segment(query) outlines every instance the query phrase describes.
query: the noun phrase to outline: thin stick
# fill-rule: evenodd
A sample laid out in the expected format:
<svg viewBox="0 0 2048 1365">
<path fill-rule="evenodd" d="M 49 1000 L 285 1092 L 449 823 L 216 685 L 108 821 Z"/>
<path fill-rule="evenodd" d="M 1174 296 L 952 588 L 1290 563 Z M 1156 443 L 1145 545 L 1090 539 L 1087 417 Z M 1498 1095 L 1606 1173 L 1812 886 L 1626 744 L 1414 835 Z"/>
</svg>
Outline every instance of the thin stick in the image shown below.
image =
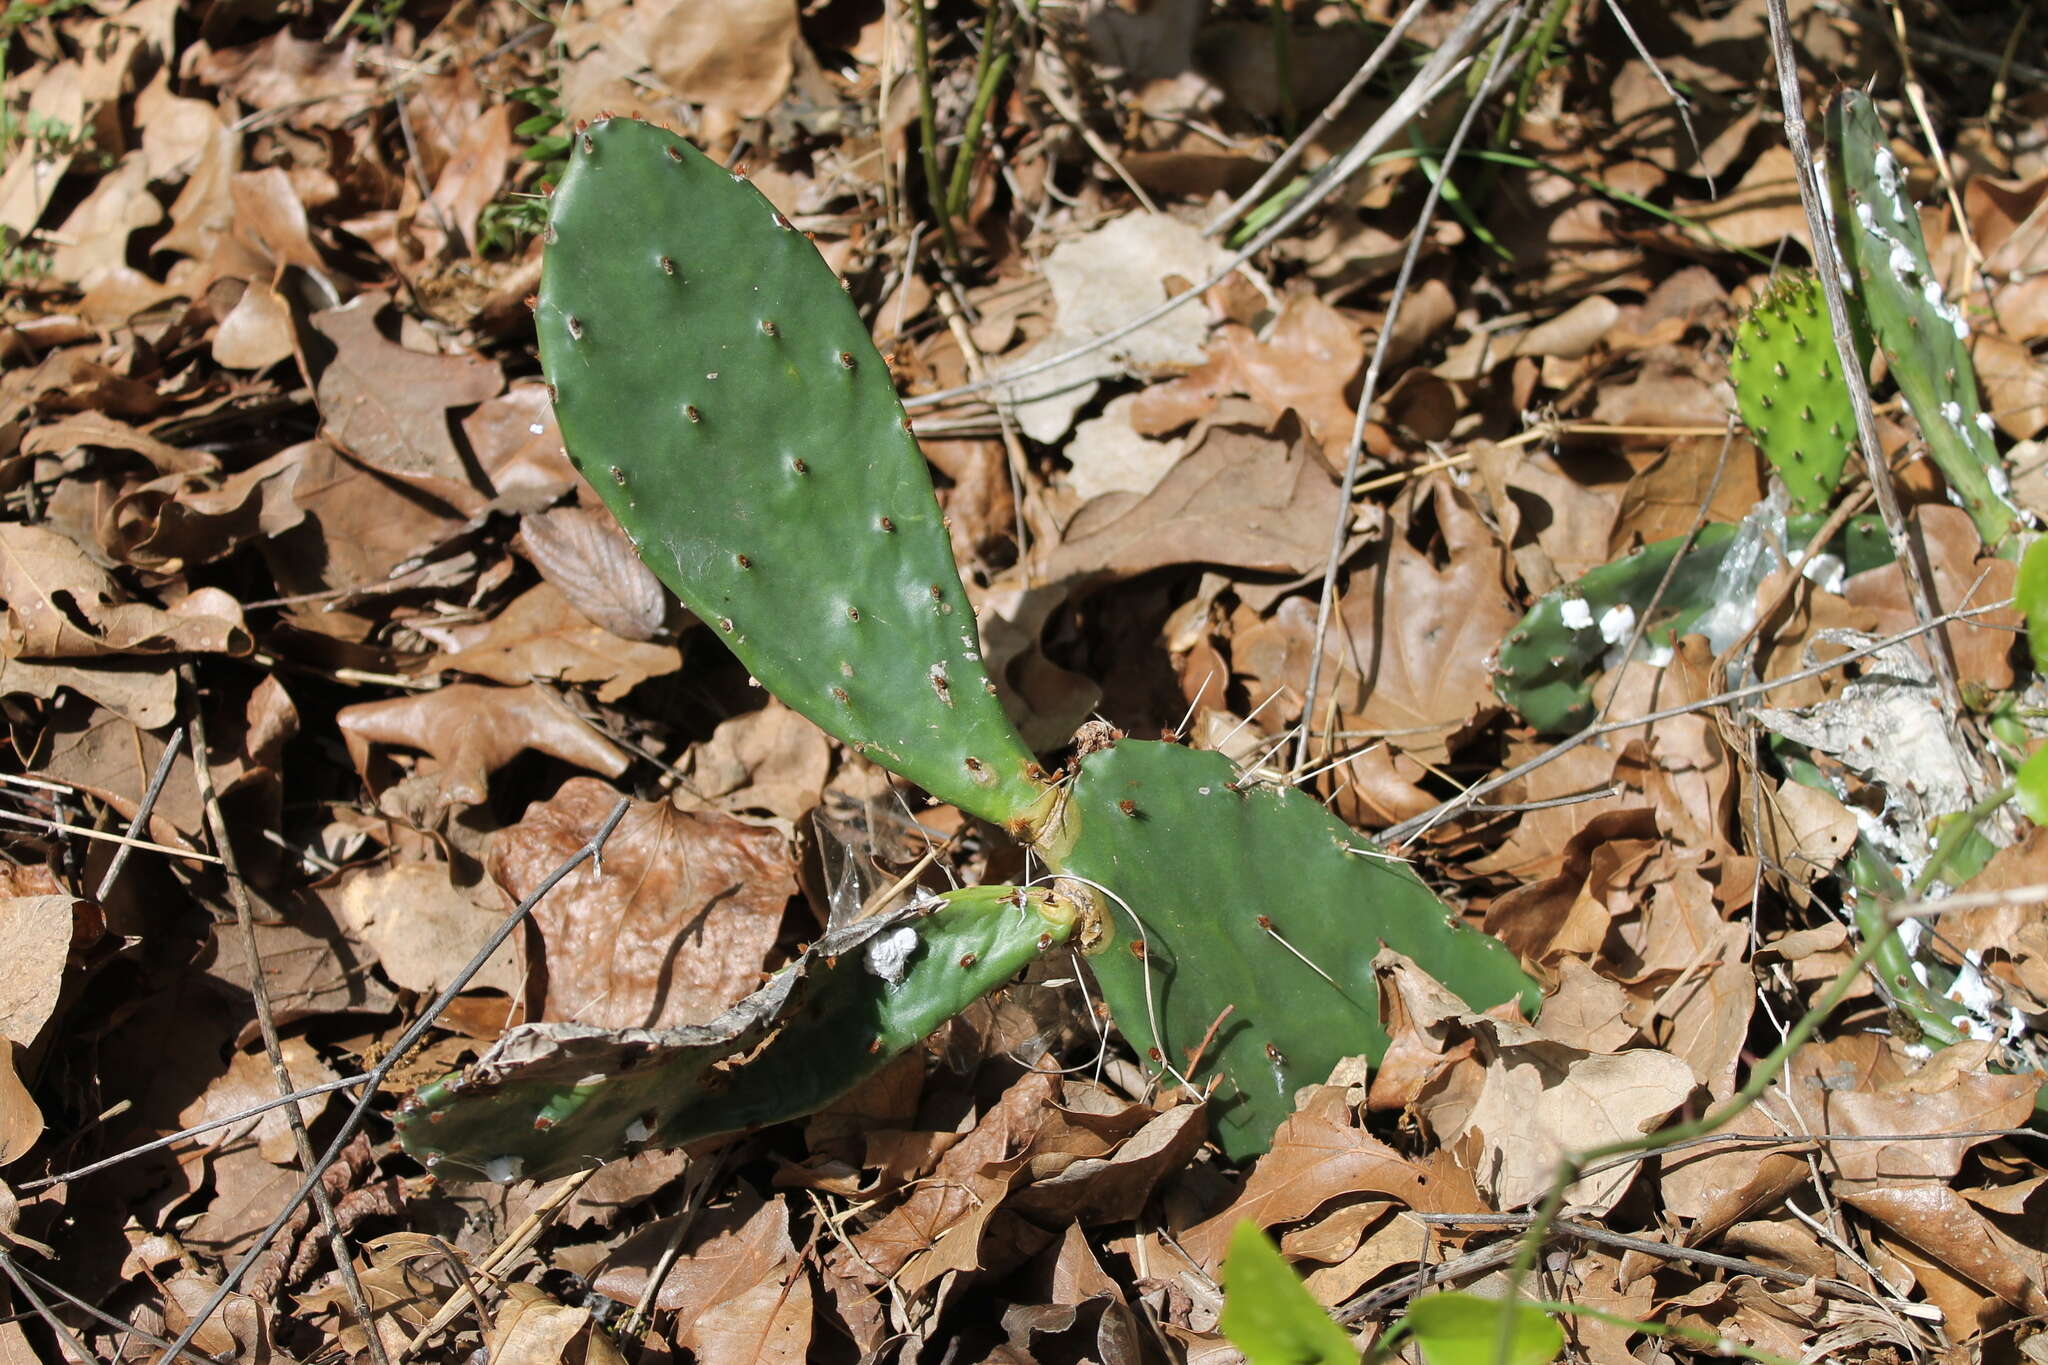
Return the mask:
<svg viewBox="0 0 2048 1365">
<path fill-rule="evenodd" d="M 1883 453 L 1865 373 L 1848 315 L 1843 286 L 1844 270 L 1815 175 L 1802 98 L 1796 55 L 1792 46 L 1784 0 L 1766 0 L 1770 37 L 1784 115 L 1786 140 L 1792 155 L 1816 268 L 1828 312 L 1839 365 L 1850 395 L 1866 472 L 1909 591 L 1917 620 L 1930 625 L 1939 610 L 1932 589 L 1932 573 L 1918 541 L 1910 535 Z M 1950 726 L 1963 709 L 1955 662 L 1945 633 L 1936 632 L 1929 648 Z M 1949 736 L 1967 773 L 1978 767 L 1953 734 Z"/>
<path fill-rule="evenodd" d="M 1326 171 L 1316 186 L 1194 287 L 1167 299 L 1113 329 L 1064 352 L 969 383 L 904 399 L 905 409 L 914 411 L 935 406 L 1057 369 L 1134 334 L 1228 278 L 1291 229 L 1359 171 L 1434 98 L 1456 81 L 1470 61 L 1468 54 L 1510 0 L 1478 0 L 1433 53 L 1418 75 L 1373 126 Z"/>
<path fill-rule="evenodd" d="M 191 706 L 190 736 L 196 783 L 213 841 L 220 856 L 250 979 L 250 990 L 260 1033 L 279 1092 L 288 1096 L 297 1088 L 285 1060 L 270 1001 L 261 949 L 256 933 L 250 899 L 212 777 L 204 712 L 194 664 L 186 662 L 178 670 Z M 368 1349 L 375 1365 L 391 1365 L 374 1321 L 374 1312 L 356 1270 L 351 1249 L 326 1186 L 316 1178 L 310 1194 L 325 1231 L 353 1311 L 366 1336 Z M 316 1153 L 297 1103 L 286 1106 L 284 1112 L 302 1168 L 316 1174 Z"/>
<path fill-rule="evenodd" d="M 1274 184 L 1294 166 L 1304 152 L 1340 117 L 1389 57 L 1415 18 L 1422 12 L 1426 0 L 1411 0 L 1379 45 L 1310 124 L 1281 153 L 1245 192 L 1216 214 L 1202 229 L 1204 237 L 1215 237 L 1241 218 L 1250 208 L 1263 200 Z"/>
<path fill-rule="evenodd" d="M 119 845 L 95 892 L 94 901 L 104 904 L 117 881 L 148 820 L 174 765 L 176 757 L 184 742 L 185 728 L 182 724 L 173 730 L 152 772 L 151 778 L 126 832 L 129 842 Z"/>
<path fill-rule="evenodd" d="M 94 1365 L 95 1358 L 70 1329 L 26 1280 L 4 1248 L 0 1248 L 0 1267 L 51 1330 L 60 1344 L 83 1365 Z"/>
<path fill-rule="evenodd" d="M 1525 12 L 1518 0 L 1495 44 L 1480 91 L 1468 101 L 1417 216 L 1366 371 L 1347 448 L 1339 502 L 1323 572 L 1303 703 L 1304 724 L 1298 736 L 1291 770 L 1305 769 L 1312 734 L 1306 719 L 1314 715 L 1321 681 L 1323 651 L 1329 629 L 1337 578 L 1353 517 L 1352 501 L 1363 456 L 1365 426 L 1376 395 L 1381 372 L 1422 247 L 1448 179 L 1479 110 L 1509 65 L 1504 60 Z"/>
<path fill-rule="evenodd" d="M 221 859 L 205 853 L 157 843 L 5 810 L 0 810 L 0 819 L 71 836 L 97 840 L 162 854 L 186 860 L 218 865 Z"/>
<path fill-rule="evenodd" d="M 361 1127 L 384 1079 L 400 1062 L 544 896 L 585 861 L 595 859 L 632 803 L 622 797 L 590 840 L 555 869 L 510 912 L 457 976 L 434 1000 L 369 1075 L 370 1082 L 322 1156 L 317 1170 L 307 1177 L 230 1271 L 205 1305 L 156 1365 L 165 1365 L 182 1350 L 239 1285 L 341 1151 Z"/>
<path fill-rule="evenodd" d="M 233 1113 L 166 1135 L 72 1170 L 22 1183 L 18 1188 L 25 1193 L 94 1174 L 149 1152 L 172 1146 L 187 1139 L 212 1130 L 232 1126 L 271 1110 L 318 1095 L 363 1084 L 372 1079 L 368 1074 L 360 1074 L 298 1089 L 288 1094 L 251 1104 Z"/>
<path fill-rule="evenodd" d="M 0 1247 L 0 1266 L 34 1303 L 34 1296 L 23 1281 L 31 1281 L 113 1330 L 132 1334 L 153 1346 L 168 1347 L 169 1341 L 110 1314 L 26 1266 L 18 1264 L 8 1253 L 4 1247 Z M 193 1349 L 185 1351 L 185 1359 L 204 1362 L 208 1365 L 226 1365 L 226 1363 Z"/>
</svg>

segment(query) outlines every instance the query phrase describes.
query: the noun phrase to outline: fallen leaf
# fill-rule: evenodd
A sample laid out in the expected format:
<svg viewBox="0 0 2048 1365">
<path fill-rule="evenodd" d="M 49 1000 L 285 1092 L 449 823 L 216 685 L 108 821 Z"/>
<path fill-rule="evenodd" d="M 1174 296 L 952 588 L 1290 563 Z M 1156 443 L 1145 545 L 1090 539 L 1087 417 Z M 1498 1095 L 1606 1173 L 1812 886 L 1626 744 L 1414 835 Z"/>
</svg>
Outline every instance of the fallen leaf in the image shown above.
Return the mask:
<svg viewBox="0 0 2048 1365">
<path fill-rule="evenodd" d="M 111 575 L 93 563 L 75 542 L 45 527 L 12 523 L 0 525 L 0 598 L 5 604 L 8 653 L 31 659 L 90 658 L 111 654 L 185 652 L 246 653 L 251 647 L 238 602 L 218 588 L 199 588 L 168 610 L 128 600 Z"/>
<path fill-rule="evenodd" d="M 1226 257 L 1224 248 L 1194 227 L 1165 214 L 1133 212 L 1054 248 L 1041 267 L 1054 299 L 1054 329 L 1025 350 L 1002 358 L 997 370 L 1022 368 L 1097 340 L 1165 300 L 1171 293 L 1203 282 Z M 1035 441 L 1052 442 L 1065 435 L 1102 380 L 1120 374 L 1154 375 L 1200 365 L 1208 320 L 1199 301 L 1194 301 L 1116 341 L 1037 375 L 999 386 L 995 395 L 1010 405 L 1023 432 Z"/>
<path fill-rule="evenodd" d="M 589 1307 L 567 1308 L 532 1284 L 514 1283 L 507 1285 L 483 1341 L 490 1360 L 501 1365 L 624 1365 L 624 1359 Z"/>
<path fill-rule="evenodd" d="M 650 641 L 662 635 L 669 609 L 669 597 L 663 586 L 634 550 L 612 517 L 598 508 L 564 507 L 523 516 L 517 543 L 543 575 L 589 620 L 624 640 Z"/>
<path fill-rule="evenodd" d="M 358 775 L 371 782 L 370 760 L 375 746 L 418 749 L 432 756 L 440 766 L 428 778 L 438 798 L 461 805 L 477 805 L 487 800 L 487 778 L 522 751 L 534 750 L 615 778 L 626 770 L 628 758 L 581 719 L 552 690 L 537 684 L 511 688 L 458 684 L 419 694 L 341 708 L 335 717 Z"/>
<path fill-rule="evenodd" d="M 422 632 L 442 647 L 426 667 L 483 677 L 510 687 L 532 682 L 563 684 L 596 683 L 598 700 L 612 703 L 649 678 L 674 673 L 683 663 L 678 649 L 621 638 L 577 610 L 553 583 L 541 582 L 520 595 L 487 621 L 468 625 L 422 627 Z"/>
<path fill-rule="evenodd" d="M 448 864 L 398 861 L 380 868 L 354 870 L 323 895 L 352 935 L 369 947 L 393 985 L 429 997 L 450 985 L 505 918 L 507 909 L 495 894 L 455 885 Z M 516 998 L 526 981 L 514 940 L 507 940 L 470 981 L 468 989 L 494 989 Z"/>
<path fill-rule="evenodd" d="M 793 825 L 819 804 L 831 767 L 831 745 L 817 726 L 773 699 L 767 706 L 721 722 L 710 739 L 692 748 L 689 763 L 690 783 L 682 799 L 700 798 L 727 812 L 765 811 Z"/>
<path fill-rule="evenodd" d="M 7 963 L 7 971 L 0 983 L 0 1035 L 26 1050 L 32 1049 L 56 1008 L 73 939 L 78 900 L 67 894 L 10 896 L 0 900 L 0 962 Z"/>
<path fill-rule="evenodd" d="M 567 876 L 532 912 L 544 950 L 539 967 L 545 998 L 537 1018 L 616 1028 L 660 1028 L 708 1022 L 755 987 L 779 933 L 784 907 L 798 888 L 785 836 L 719 814 L 679 811 L 666 802 L 634 803 L 605 846 L 603 861 L 586 863 Z M 519 901 L 590 839 L 619 798 L 611 788 L 591 778 L 573 778 L 550 801 L 530 806 L 521 822 L 493 836 L 486 860 L 491 874 L 511 900 Z"/>
<path fill-rule="evenodd" d="M 4 1166 L 26 1155 L 35 1145 L 44 1130 L 44 1121 L 40 1110 L 16 1072 L 16 1060 L 21 1046 L 10 1039 L 0 1039 L 0 1166 Z"/>
<path fill-rule="evenodd" d="M 1526 1207 L 1544 1198 L 1562 1156 L 1596 1146 L 1642 1136 L 1687 1100 L 1697 1084 L 1690 1066 L 1671 1054 L 1650 1048 L 1602 1055 L 1545 1039 L 1526 1026 L 1473 1015 L 1463 1021 L 1479 1042 L 1486 1080 L 1464 1124 L 1442 1136 L 1454 1148 L 1467 1136 L 1478 1139 L 1470 1167 L 1483 1190 L 1503 1209 Z M 1571 1204 L 1598 1216 L 1618 1202 L 1637 1172 L 1632 1166 L 1574 1181 L 1566 1193 Z"/>
<path fill-rule="evenodd" d="M 477 405 L 499 394 L 504 380 L 497 366 L 474 356 L 423 353 L 387 339 L 379 329 L 378 318 L 390 296 L 374 292 L 312 315 L 309 325 L 330 343 L 331 353 L 311 363 L 324 436 L 355 459 L 383 473 L 406 482 L 470 514 L 486 500 L 451 437 L 448 409 Z"/>
<path fill-rule="evenodd" d="M 678 0 L 661 8 L 647 39 L 646 59 L 660 81 L 678 97 L 692 103 L 715 106 L 739 117 L 761 117 L 780 101 L 795 72 L 794 49 L 800 38 L 795 0 L 732 0 L 720 4 L 704 0 Z"/>
</svg>

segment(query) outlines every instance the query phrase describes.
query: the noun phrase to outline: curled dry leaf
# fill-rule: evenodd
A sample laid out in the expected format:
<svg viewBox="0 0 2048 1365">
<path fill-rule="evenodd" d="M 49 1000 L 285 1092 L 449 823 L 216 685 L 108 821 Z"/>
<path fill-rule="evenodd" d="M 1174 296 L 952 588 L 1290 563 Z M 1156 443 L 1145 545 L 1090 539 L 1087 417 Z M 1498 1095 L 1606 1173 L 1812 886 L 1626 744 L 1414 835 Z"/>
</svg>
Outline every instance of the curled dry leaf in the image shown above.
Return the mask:
<svg viewBox="0 0 2048 1365">
<path fill-rule="evenodd" d="M 460 683 L 431 692 L 343 708 L 335 717 L 358 775 L 371 782 L 370 758 L 377 745 L 421 750 L 440 764 L 430 780 L 442 798 L 463 805 L 478 805 L 487 799 L 487 778 L 519 753 L 531 749 L 616 778 L 629 765 L 626 756 L 579 718 L 555 692 L 537 683 L 509 689 Z"/>
<path fill-rule="evenodd" d="M 25 1049 L 32 1049 L 58 1004 L 78 910 L 85 907 L 76 898 L 59 893 L 0 898 L 0 959 L 7 967 L 0 979 L 0 1035 Z"/>
<path fill-rule="evenodd" d="M 483 1340 L 490 1360 L 501 1365 L 624 1365 L 624 1359 L 589 1307 L 567 1308 L 535 1285 L 515 1283 L 507 1285 Z"/>
<path fill-rule="evenodd" d="M 585 616 L 610 633 L 630 641 L 650 641 L 662 634 L 670 606 L 667 592 L 626 539 L 614 519 L 602 510 L 571 506 L 523 516 L 517 543 L 543 575 Z"/>
<path fill-rule="evenodd" d="M 564 879 L 532 912 L 544 950 L 539 969 L 544 994 L 539 1018 L 603 1027 L 659 1028 L 708 1022 L 755 987 L 778 935 L 784 908 L 798 886 L 785 836 L 709 812 L 683 812 L 664 802 L 634 803 L 605 846 L 602 863 L 587 862 Z M 520 823 L 493 836 L 487 858 L 488 869 L 509 897 L 520 900 L 591 837 L 618 800 L 617 792 L 592 778 L 575 778 L 550 801 L 531 806 Z"/>
<path fill-rule="evenodd" d="M 110 655 L 178 652 L 245 653 L 252 647 L 237 601 L 219 589 L 200 587 L 168 610 L 128 600 L 111 575 L 96 565 L 74 541 L 45 527 L 13 523 L 0 526 L 0 599 L 5 602 L 6 655 L 37 660 L 95 658 Z"/>
<path fill-rule="evenodd" d="M 490 889 L 455 886 L 448 864 L 404 861 L 381 868 L 354 870 L 325 895 L 353 936 L 368 945 L 394 986 L 430 996 L 450 985 L 503 920 L 507 909 Z M 516 997 L 525 982 L 514 941 L 507 940 L 470 981 L 469 989 L 494 989 Z"/>
</svg>

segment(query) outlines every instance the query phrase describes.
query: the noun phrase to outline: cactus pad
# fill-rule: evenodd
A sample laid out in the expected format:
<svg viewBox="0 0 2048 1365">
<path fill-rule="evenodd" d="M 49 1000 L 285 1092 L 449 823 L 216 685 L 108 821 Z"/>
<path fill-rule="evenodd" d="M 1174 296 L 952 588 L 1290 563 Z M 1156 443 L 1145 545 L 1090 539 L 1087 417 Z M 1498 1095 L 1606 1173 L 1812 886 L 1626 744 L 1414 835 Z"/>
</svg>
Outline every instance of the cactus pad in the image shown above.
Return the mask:
<svg viewBox="0 0 2048 1365">
<path fill-rule="evenodd" d="M 1480 1011 L 1518 996 L 1533 1014 L 1536 990 L 1506 946 L 1465 926 L 1404 865 L 1389 860 L 1310 797 L 1294 790 L 1233 786 L 1239 776 L 1226 756 L 1163 743 L 1126 740 L 1087 756 L 1066 799 L 1063 869 L 1114 892 L 1124 906 L 1104 909 L 1107 936 L 1089 960 L 1120 1029 L 1156 1071 L 1169 1066 L 1199 1089 L 1220 1077 L 1209 1103 L 1212 1133 L 1233 1158 L 1263 1152 L 1301 1087 L 1326 1081 L 1337 1062 L 1362 1054 L 1376 1065 L 1389 1041 L 1380 1025 L 1372 961 L 1383 943 L 1405 954 Z"/>
<path fill-rule="evenodd" d="M 1839 485 L 1846 460 L 1855 447 L 1855 421 L 1849 390 L 1841 374 L 1817 278 L 1807 271 L 1781 274 L 1739 324 L 1728 366 L 1743 421 L 1785 484 L 1795 513 L 1824 512 Z M 1867 360 L 1870 348 L 1866 328 L 1859 329 L 1859 354 Z M 1860 321 L 1861 309 L 1852 310 L 1852 322 Z"/>
<path fill-rule="evenodd" d="M 777 697 L 865 755 L 967 811 L 1002 823 L 1016 818 L 1042 794 L 1034 762 L 996 701 L 926 467 L 890 378 L 841 282 L 812 247 L 753 187 L 673 135 L 643 123 L 608 119 L 579 133 L 553 205 L 535 324 L 566 448 L 652 568 Z"/>
<path fill-rule="evenodd" d="M 661 1030 L 612 1030 L 557 1022 L 515 1027 L 465 1072 L 421 1088 L 399 1114 L 398 1132 L 405 1149 L 434 1169 L 462 1169 L 496 1179 L 546 1179 L 644 1148 L 670 1147 L 808 1114 L 846 1092 L 1040 954 L 1067 940 L 1075 922 L 1075 906 L 1049 891 L 994 886 L 959 890 L 833 930 L 753 994 L 709 1024 Z"/>
<path fill-rule="evenodd" d="M 1908 197 L 1901 168 L 1888 148 L 1873 104 L 1861 91 L 1842 90 L 1831 101 L 1826 116 L 1835 225 L 1844 258 L 1894 379 L 1956 501 L 1968 511 L 1984 543 L 2005 556 L 2020 552 L 2023 516 L 2010 500 L 2010 483 L 1992 436 L 1993 423 L 1980 405 L 1975 370 L 1966 343 L 1970 329 L 1958 306 L 1947 300 L 1929 262 L 1917 208 Z"/>
<path fill-rule="evenodd" d="M 1685 537 L 1676 537 L 1645 546 L 1541 597 L 1505 639 L 1498 650 L 1494 681 L 1496 694 L 1541 733 L 1569 733 L 1593 720 L 1592 684 L 1651 603 Z M 1737 526 L 1720 522 L 1701 528 L 1665 590 L 1642 641 L 1649 648 L 1666 647 L 1691 630 L 1718 601 L 1723 562 L 1737 539 Z M 1891 561 L 1891 547 L 1879 519 L 1856 516 L 1827 548 L 1850 575 Z M 1821 527 L 1822 516 L 1791 517 L 1783 538 L 1788 549 L 1801 549 Z"/>
</svg>

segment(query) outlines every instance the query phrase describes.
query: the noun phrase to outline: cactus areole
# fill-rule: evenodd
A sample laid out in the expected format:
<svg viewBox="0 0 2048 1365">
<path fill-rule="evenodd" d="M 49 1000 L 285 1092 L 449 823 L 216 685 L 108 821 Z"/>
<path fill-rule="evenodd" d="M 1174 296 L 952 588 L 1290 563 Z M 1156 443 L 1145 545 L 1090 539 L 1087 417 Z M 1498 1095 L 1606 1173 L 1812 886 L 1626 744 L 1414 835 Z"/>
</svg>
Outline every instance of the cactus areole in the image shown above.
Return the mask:
<svg viewBox="0 0 2048 1365">
<path fill-rule="evenodd" d="M 856 750 L 969 813 L 1005 827 L 1059 875 L 1059 893 L 954 893 L 944 911 L 899 925 L 902 975 L 814 963 L 738 1006 L 720 1037 L 601 1038 L 568 1025 L 522 1025 L 467 1074 L 421 1091 L 401 1130 L 413 1150 L 473 1169 L 557 1170 L 647 1144 L 686 1141 L 820 1106 L 867 1070 L 806 1065 L 817 1044 L 777 1045 L 775 1039 L 833 1038 L 857 1020 L 862 1059 L 898 1052 L 1036 955 L 1074 945 L 1090 953 L 1113 1016 L 1155 1076 L 1208 1094 L 1214 1135 L 1233 1158 L 1264 1152 L 1299 1087 L 1325 1081 L 1339 1061 L 1384 1052 L 1371 959 L 1392 944 L 1481 1010 L 1514 998 L 1533 1009 L 1536 988 L 1503 945 L 1465 926 L 1422 884 L 1298 791 L 1248 790 L 1224 756 L 1129 740 L 1085 754 L 1064 783 L 1049 780 L 1000 707 L 929 477 L 890 378 L 842 284 L 807 241 L 756 190 L 673 135 L 642 123 L 607 119 L 581 130 L 553 204 L 537 316 L 540 349 L 568 452 L 655 571 L 772 693 Z M 666 1060 L 616 1073 L 594 1061 L 651 1048 Z M 1002 917 L 1006 930 L 961 952 L 976 916 Z M 504 1149 L 505 1123 L 539 1106 L 541 1121 Z"/>
</svg>

